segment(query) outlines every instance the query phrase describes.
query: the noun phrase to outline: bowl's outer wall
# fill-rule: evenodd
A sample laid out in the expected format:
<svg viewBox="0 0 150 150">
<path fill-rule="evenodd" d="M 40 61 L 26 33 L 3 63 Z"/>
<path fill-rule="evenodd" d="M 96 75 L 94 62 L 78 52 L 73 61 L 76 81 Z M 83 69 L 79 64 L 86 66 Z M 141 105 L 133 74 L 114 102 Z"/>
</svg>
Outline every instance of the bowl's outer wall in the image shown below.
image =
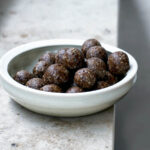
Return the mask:
<svg viewBox="0 0 150 150">
<path fill-rule="evenodd" d="M 31 110 L 40 113 L 49 115 L 62 116 L 81 116 L 86 115 L 100 111 L 106 108 L 111 106 L 113 104 L 120 98 L 126 94 L 130 89 L 134 83 L 135 81 L 134 82 L 135 76 L 132 80 L 121 87 L 115 89 L 108 93 L 99 94 L 92 96 L 82 96 L 77 98 L 72 96 L 71 98 L 69 97 L 64 97 L 66 98 L 61 97 L 44 95 L 45 96 L 39 94 L 39 95 L 25 91 L 19 88 L 13 87 L 3 80 L 1 85 L 4 85 L 4 89 L 9 93 L 10 97 L 18 103 Z"/>
</svg>

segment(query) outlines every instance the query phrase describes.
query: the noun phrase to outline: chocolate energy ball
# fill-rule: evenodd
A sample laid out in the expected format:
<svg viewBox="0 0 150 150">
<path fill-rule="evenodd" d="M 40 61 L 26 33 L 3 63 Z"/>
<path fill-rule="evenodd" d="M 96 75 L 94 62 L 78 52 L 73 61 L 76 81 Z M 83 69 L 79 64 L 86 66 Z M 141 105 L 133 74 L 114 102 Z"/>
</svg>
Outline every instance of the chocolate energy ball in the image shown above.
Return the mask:
<svg viewBox="0 0 150 150">
<path fill-rule="evenodd" d="M 96 76 L 99 80 L 100 79 L 104 78 L 106 69 L 106 65 L 104 61 L 102 59 L 95 57 L 93 57 L 86 60 L 87 64 L 87 66 L 91 71 L 92 69 L 92 71 Z"/>
<path fill-rule="evenodd" d="M 74 87 L 70 87 L 66 92 L 67 93 L 78 93 L 83 92 L 83 89 L 77 86 L 72 86 Z"/>
<path fill-rule="evenodd" d="M 67 68 L 70 69 L 74 69 L 81 68 L 83 66 L 84 58 L 83 53 L 79 50 L 76 48 L 66 48 L 68 49 L 63 49 L 58 52 L 55 57 L 56 63 L 61 64 Z"/>
<path fill-rule="evenodd" d="M 54 64 L 50 66 L 49 66 L 45 72 L 43 76 L 44 82 L 47 84 L 61 84 L 66 83 L 69 79 L 69 72 L 63 65 L 59 64 Z"/>
<path fill-rule="evenodd" d="M 48 67 L 50 65 L 48 64 L 44 61 L 39 61 L 35 66 L 33 69 L 33 74 L 38 77 L 41 78 Z"/>
<path fill-rule="evenodd" d="M 27 71 L 25 70 L 20 70 L 22 71 L 18 71 L 14 77 L 15 80 L 20 83 L 24 85 L 25 85 L 27 81 L 33 77 L 33 75 Z"/>
<path fill-rule="evenodd" d="M 54 84 L 48 84 L 50 85 L 46 85 L 41 88 L 40 89 L 40 90 L 48 92 L 56 92 L 61 93 L 62 91 L 60 87 L 58 85 Z"/>
<path fill-rule="evenodd" d="M 82 88 L 89 89 L 93 87 L 96 81 L 96 79 L 95 75 L 90 69 L 86 68 L 81 68 L 83 69 L 80 69 L 76 72 L 74 77 L 74 81 L 78 86 Z"/>
<path fill-rule="evenodd" d="M 99 46 L 92 46 L 94 47 L 90 47 L 87 51 L 86 56 L 87 59 L 93 57 L 97 57 L 105 61 L 107 60 L 107 55 L 106 51 L 103 47 Z"/>
<path fill-rule="evenodd" d="M 102 89 L 110 86 L 110 84 L 108 82 L 104 81 L 98 81 L 96 87 L 96 89 Z"/>
<path fill-rule="evenodd" d="M 53 53 L 49 53 L 51 52 L 47 53 L 49 52 L 46 53 L 42 56 L 41 57 L 39 60 L 40 61 L 44 61 L 48 64 L 50 65 L 55 63 L 55 54 Z"/>
<path fill-rule="evenodd" d="M 129 60 L 128 57 L 124 52 L 118 51 L 119 52 L 115 52 L 109 55 L 108 60 L 108 67 L 110 72 L 115 75 L 122 75 L 126 74 L 126 73 L 129 69 L 130 68 L 129 64 Z"/>
<path fill-rule="evenodd" d="M 100 42 L 95 39 L 89 39 L 85 41 L 82 46 L 82 49 L 81 49 L 85 56 L 87 51 L 90 47 L 95 46 L 101 46 L 101 44 L 99 43 Z"/>
<path fill-rule="evenodd" d="M 117 77 L 116 77 L 108 71 L 105 71 L 105 75 L 102 79 L 104 80 L 111 85 L 116 83 L 117 81 Z"/>
<path fill-rule="evenodd" d="M 33 78 L 29 80 L 26 84 L 26 86 L 27 86 L 34 89 L 40 89 L 44 84 L 43 80 L 40 78 Z"/>
</svg>

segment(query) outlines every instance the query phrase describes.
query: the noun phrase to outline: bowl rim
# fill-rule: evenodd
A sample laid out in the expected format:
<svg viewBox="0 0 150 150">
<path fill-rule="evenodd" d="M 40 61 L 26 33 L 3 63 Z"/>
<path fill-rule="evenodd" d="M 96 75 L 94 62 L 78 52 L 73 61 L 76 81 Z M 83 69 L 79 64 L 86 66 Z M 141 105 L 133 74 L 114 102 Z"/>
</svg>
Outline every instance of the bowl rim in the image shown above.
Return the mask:
<svg viewBox="0 0 150 150">
<path fill-rule="evenodd" d="M 125 77 L 120 81 L 115 84 L 103 89 L 96 90 L 87 92 L 77 93 L 61 93 L 47 92 L 34 89 L 27 87 L 17 82 L 12 78 L 8 72 L 8 66 L 12 59 L 16 57 L 16 56 L 20 54 L 37 48 L 49 46 L 70 45 L 76 46 L 80 46 L 83 44 L 84 40 L 68 39 L 54 39 L 50 40 L 45 40 L 32 42 L 25 44 L 22 45 L 12 49 L 2 56 L 0 60 L 0 78 L 6 82 L 10 85 L 16 88 L 20 88 L 20 89 L 33 94 L 49 96 L 60 97 L 66 97 L 91 96 L 97 94 L 103 94 L 112 90 L 114 90 L 121 87 L 125 84 L 127 83 L 136 76 L 138 68 L 138 65 L 134 57 L 127 52 L 121 49 L 107 44 L 101 43 L 102 46 L 109 52 L 121 51 L 125 52 L 128 56 L 129 58 L 130 68 Z"/>
</svg>

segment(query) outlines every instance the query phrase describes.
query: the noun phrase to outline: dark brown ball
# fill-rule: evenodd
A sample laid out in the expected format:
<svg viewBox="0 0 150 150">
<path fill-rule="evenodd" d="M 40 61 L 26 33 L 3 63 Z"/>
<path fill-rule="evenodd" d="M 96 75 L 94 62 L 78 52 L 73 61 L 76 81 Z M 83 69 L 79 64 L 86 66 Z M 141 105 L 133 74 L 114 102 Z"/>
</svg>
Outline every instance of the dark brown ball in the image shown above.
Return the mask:
<svg viewBox="0 0 150 150">
<path fill-rule="evenodd" d="M 86 68 L 81 68 L 83 69 L 80 69 L 76 72 L 74 77 L 74 81 L 78 86 L 82 88 L 89 89 L 93 87 L 96 81 L 96 78 L 94 74 L 90 69 Z"/>
<path fill-rule="evenodd" d="M 104 81 L 98 81 L 96 87 L 96 89 L 102 89 L 110 86 L 110 84 L 108 82 Z"/>
<path fill-rule="evenodd" d="M 91 71 L 92 69 L 92 71 L 96 76 L 99 80 L 100 79 L 104 78 L 106 69 L 106 65 L 104 61 L 102 59 L 95 57 L 93 57 L 86 60 L 87 64 L 87 66 Z"/>
<path fill-rule="evenodd" d="M 105 75 L 103 79 L 102 77 L 102 79 L 111 85 L 116 83 L 117 81 L 117 77 L 116 77 L 108 71 L 105 71 Z"/>
<path fill-rule="evenodd" d="M 48 67 L 50 65 L 48 64 L 44 61 L 39 61 L 35 66 L 33 69 L 33 74 L 37 77 L 41 78 Z"/>
<path fill-rule="evenodd" d="M 129 64 L 129 60 L 127 54 L 123 53 L 125 52 L 117 51 L 119 52 L 115 52 L 109 55 L 108 60 L 108 65 L 109 71 L 113 74 L 117 75 L 121 75 L 126 74 L 126 73 L 129 69 L 130 68 Z"/>
<path fill-rule="evenodd" d="M 54 64 L 50 66 L 49 66 L 45 72 L 43 76 L 44 82 L 47 84 L 61 84 L 66 83 L 69 79 L 69 72 L 63 65 L 59 64 Z"/>
<path fill-rule="evenodd" d="M 86 55 L 86 57 L 87 59 L 93 57 L 97 57 L 105 61 L 107 60 L 107 55 L 106 51 L 103 47 L 99 46 L 92 46 L 94 47 L 90 47 L 87 52 Z"/>
<path fill-rule="evenodd" d="M 20 83 L 24 85 L 25 85 L 27 81 L 33 77 L 33 75 L 27 71 L 25 70 L 20 70 L 22 71 L 18 71 L 14 77 L 15 80 Z"/>
<path fill-rule="evenodd" d="M 27 86 L 34 89 L 40 89 L 44 84 L 43 80 L 40 78 L 33 78 L 29 80 L 26 84 L 26 86 Z"/>
<path fill-rule="evenodd" d="M 58 52 L 55 57 L 56 63 L 61 64 L 67 68 L 70 69 L 74 69 L 81 68 L 83 65 L 84 59 L 83 54 L 79 49 L 75 48 L 66 48 L 68 49 L 63 49 Z"/>
<path fill-rule="evenodd" d="M 72 86 L 74 87 L 70 87 L 66 92 L 67 93 L 78 93 L 83 92 L 83 89 L 77 86 Z"/>
<path fill-rule="evenodd" d="M 46 85 L 41 88 L 40 89 L 40 90 L 48 92 L 56 92 L 61 93 L 62 91 L 60 87 L 58 85 L 54 84 L 48 84 L 50 85 Z"/>
<path fill-rule="evenodd" d="M 119 75 L 117 76 L 116 77 L 116 78 L 118 82 L 122 80 L 125 76 L 126 75 Z"/>
<path fill-rule="evenodd" d="M 86 55 L 87 50 L 91 47 L 94 46 L 101 46 L 101 44 L 99 43 L 100 42 L 95 39 L 89 39 L 85 41 L 82 46 L 82 49 L 81 49 L 84 55 Z"/>
<path fill-rule="evenodd" d="M 50 65 L 55 63 L 55 54 L 53 53 L 49 53 L 51 52 L 47 53 L 49 52 L 46 53 L 40 57 L 39 61 L 44 61 L 48 64 Z"/>
</svg>

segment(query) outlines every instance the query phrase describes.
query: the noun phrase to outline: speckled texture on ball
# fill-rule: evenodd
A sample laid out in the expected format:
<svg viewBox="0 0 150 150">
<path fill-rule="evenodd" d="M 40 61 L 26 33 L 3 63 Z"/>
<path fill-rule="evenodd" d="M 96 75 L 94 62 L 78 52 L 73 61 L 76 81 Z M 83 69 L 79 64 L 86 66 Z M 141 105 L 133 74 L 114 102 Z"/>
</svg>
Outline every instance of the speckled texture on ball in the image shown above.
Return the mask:
<svg viewBox="0 0 150 150">
<path fill-rule="evenodd" d="M 97 57 L 105 61 L 107 60 L 107 55 L 106 51 L 103 47 L 99 46 L 92 46 L 94 47 L 90 47 L 87 51 L 86 56 L 87 59 L 93 57 Z"/>
<path fill-rule="evenodd" d="M 74 87 L 70 87 L 66 92 L 67 93 L 78 93 L 83 92 L 83 89 L 77 86 L 72 86 Z"/>
<path fill-rule="evenodd" d="M 104 61 L 102 59 L 95 57 L 91 57 L 93 58 L 90 58 L 86 60 L 87 66 L 90 70 L 92 70 L 94 74 L 95 74 L 98 79 L 104 78 L 106 69 L 106 65 Z"/>
<path fill-rule="evenodd" d="M 33 78 L 29 80 L 26 84 L 26 86 L 27 86 L 34 89 L 40 89 L 44 84 L 43 80 L 40 78 Z"/>
<path fill-rule="evenodd" d="M 94 39 L 90 39 L 86 40 L 83 44 L 81 49 L 84 54 L 85 56 L 87 51 L 90 47 L 95 46 L 101 46 L 100 42 L 98 40 Z"/>
<path fill-rule="evenodd" d="M 49 84 L 61 84 L 66 83 L 69 79 L 69 72 L 63 65 L 59 64 L 54 64 L 50 66 L 49 66 L 45 72 L 43 76 L 44 82 L 44 83 Z"/>
<path fill-rule="evenodd" d="M 89 89 L 93 87 L 96 81 L 96 78 L 94 74 L 90 69 L 86 68 L 81 68 L 83 69 L 80 69 L 76 72 L 74 77 L 74 81 L 79 87 L 83 88 L 87 89 L 85 88 Z"/>
<path fill-rule="evenodd" d="M 27 81 L 33 77 L 33 75 L 27 71 L 25 70 L 20 70 L 22 71 L 18 71 L 14 77 L 15 80 L 20 83 L 24 85 L 25 85 Z"/>
<path fill-rule="evenodd" d="M 105 75 L 103 79 L 104 80 L 110 84 L 111 84 L 111 85 L 116 83 L 117 82 L 117 78 L 112 74 L 108 71 L 105 71 Z"/>
<path fill-rule="evenodd" d="M 33 74 L 37 77 L 41 78 L 49 65 L 50 64 L 48 64 L 44 61 L 39 61 L 35 66 L 33 69 Z"/>
<path fill-rule="evenodd" d="M 102 89 L 110 86 L 110 84 L 108 82 L 104 81 L 98 81 L 96 87 L 96 89 Z"/>
<path fill-rule="evenodd" d="M 55 54 L 53 53 L 48 52 L 44 54 L 40 57 L 39 61 L 44 61 L 48 64 L 50 65 L 55 63 Z"/>
<path fill-rule="evenodd" d="M 108 66 L 109 70 L 112 74 L 119 75 L 126 74 L 126 73 L 129 69 L 130 68 L 129 63 L 129 61 L 128 57 L 124 52 L 118 51 L 119 52 L 115 52 L 109 55 L 108 60 Z"/>
<path fill-rule="evenodd" d="M 70 69 L 74 69 L 81 68 L 83 65 L 84 59 L 83 54 L 79 49 L 75 48 L 66 48 L 68 49 L 63 49 L 59 51 L 58 52 L 55 57 L 56 63 L 62 64 L 63 65 L 67 68 Z"/>
<path fill-rule="evenodd" d="M 50 85 L 46 85 L 41 88 L 40 89 L 40 90 L 48 92 L 57 92 L 61 93 L 63 91 L 61 89 L 58 85 L 54 84 L 48 84 Z"/>
</svg>

